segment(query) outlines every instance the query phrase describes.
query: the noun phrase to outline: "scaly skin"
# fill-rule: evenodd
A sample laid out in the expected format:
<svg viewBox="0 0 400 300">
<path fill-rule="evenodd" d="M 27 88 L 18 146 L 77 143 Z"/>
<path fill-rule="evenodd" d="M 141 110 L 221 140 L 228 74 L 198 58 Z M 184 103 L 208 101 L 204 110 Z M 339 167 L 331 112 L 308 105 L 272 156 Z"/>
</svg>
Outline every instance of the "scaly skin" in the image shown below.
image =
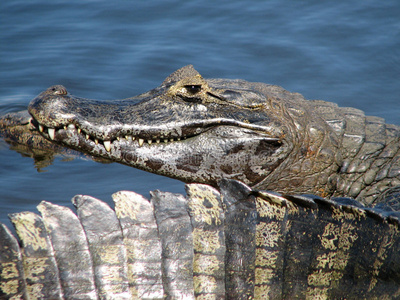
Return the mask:
<svg viewBox="0 0 400 300">
<path fill-rule="evenodd" d="M 41 216 L 28 212 L 17 213 L 10 216 L 19 238 L 19 243 L 5 226 L 0 226 L 0 299 L 11 299 L 247 299 L 398 299 L 400 295 L 400 229 L 400 213 L 364 208 L 356 200 L 340 199 L 333 201 L 312 196 L 283 196 L 276 193 L 254 190 L 237 181 L 225 180 L 220 183 L 219 191 L 205 184 L 186 184 L 187 196 L 157 191 L 152 192 L 150 201 L 135 193 L 126 191 L 114 193 L 115 211 L 102 201 L 89 196 L 78 195 L 72 199 L 77 211 L 76 215 L 68 208 L 43 201 L 38 207 Z"/>
<path fill-rule="evenodd" d="M 322 101 L 307 101 L 299 94 L 287 92 L 282 88 L 261 83 L 252 83 L 240 80 L 205 79 L 191 66 L 187 66 L 172 74 L 157 88 L 135 97 L 123 100 L 103 101 L 89 100 L 71 96 L 63 86 L 54 86 L 37 96 L 29 105 L 29 111 L 45 137 L 73 149 L 155 173 L 179 179 L 185 182 L 207 183 L 216 186 L 222 178 L 237 179 L 254 188 L 272 190 L 283 193 L 308 193 L 325 197 L 340 196 L 352 197 L 366 204 L 382 201 L 381 195 L 395 190 L 400 183 L 400 156 L 399 151 L 400 127 L 386 124 L 382 119 L 375 117 L 366 117 L 361 111 L 350 108 L 341 108 L 334 104 Z"/>
</svg>

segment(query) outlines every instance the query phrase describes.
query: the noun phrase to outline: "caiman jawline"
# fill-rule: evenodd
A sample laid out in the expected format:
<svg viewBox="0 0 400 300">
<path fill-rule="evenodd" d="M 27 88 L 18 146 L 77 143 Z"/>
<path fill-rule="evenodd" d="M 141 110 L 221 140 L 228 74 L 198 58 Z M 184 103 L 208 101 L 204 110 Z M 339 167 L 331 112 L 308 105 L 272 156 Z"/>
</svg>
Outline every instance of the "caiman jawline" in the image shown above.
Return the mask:
<svg viewBox="0 0 400 300">
<path fill-rule="evenodd" d="M 149 145 L 155 144 L 175 142 L 187 139 L 201 134 L 213 127 L 222 126 L 233 126 L 265 133 L 264 139 L 273 142 L 279 142 L 281 138 L 271 137 L 269 128 L 263 126 L 251 124 L 229 119 L 218 118 L 210 120 L 205 120 L 189 123 L 173 123 L 174 127 L 168 134 L 160 134 L 160 132 L 165 132 L 166 125 L 161 127 L 153 126 L 132 126 L 128 129 L 124 128 L 117 130 L 114 130 L 118 132 L 107 138 L 103 138 L 89 134 L 85 129 L 78 125 L 71 123 L 55 127 L 57 128 L 48 127 L 33 119 L 33 123 L 42 134 L 47 134 L 51 140 L 55 140 L 56 133 L 60 130 L 69 130 L 74 131 L 78 134 L 84 136 L 87 141 L 93 141 L 96 145 L 100 144 L 104 146 L 107 152 L 111 152 L 111 144 L 116 140 L 120 141 L 124 140 L 129 141 L 137 141 L 140 148 L 146 143 Z M 131 132 L 139 132 L 139 134 L 135 135 Z M 182 132 L 178 136 L 176 132 Z"/>
</svg>

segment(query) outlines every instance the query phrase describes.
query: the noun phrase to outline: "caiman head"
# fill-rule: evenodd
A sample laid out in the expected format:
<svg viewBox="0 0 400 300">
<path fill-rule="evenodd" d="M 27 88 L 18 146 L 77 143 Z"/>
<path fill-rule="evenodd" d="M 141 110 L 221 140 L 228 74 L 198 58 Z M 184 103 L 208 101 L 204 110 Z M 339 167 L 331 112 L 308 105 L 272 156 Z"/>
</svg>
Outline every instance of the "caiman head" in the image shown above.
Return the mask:
<svg viewBox="0 0 400 300">
<path fill-rule="evenodd" d="M 189 182 L 207 183 L 215 186 L 221 178 L 237 179 L 249 185 L 254 186 L 272 177 L 274 173 L 293 152 L 298 138 L 292 117 L 276 97 L 270 97 L 260 90 L 248 86 L 247 82 L 239 80 L 205 79 L 191 66 L 186 66 L 167 77 L 161 86 L 135 97 L 122 100 L 102 101 L 84 99 L 70 95 L 63 86 L 54 86 L 41 93 L 29 105 L 29 112 L 33 116 L 34 122 L 42 134 L 53 141 L 83 152 L 151 172 Z"/>
</svg>

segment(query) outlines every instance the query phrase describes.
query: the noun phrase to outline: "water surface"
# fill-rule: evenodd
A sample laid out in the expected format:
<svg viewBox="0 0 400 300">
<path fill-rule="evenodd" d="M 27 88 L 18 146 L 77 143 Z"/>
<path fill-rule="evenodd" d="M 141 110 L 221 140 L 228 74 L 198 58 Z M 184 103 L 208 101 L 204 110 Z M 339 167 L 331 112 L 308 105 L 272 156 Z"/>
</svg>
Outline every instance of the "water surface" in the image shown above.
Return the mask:
<svg viewBox="0 0 400 300">
<path fill-rule="evenodd" d="M 400 5 L 397 0 L 352 2 L 346 1 L 157 1 L 86 1 L 1 1 L 0 6 L 0 114 L 24 109 L 32 98 L 51 85 L 62 84 L 74 95 L 98 99 L 126 98 L 158 86 L 170 73 L 187 64 L 192 64 L 205 77 L 239 78 L 280 85 L 289 90 L 302 93 L 309 99 L 321 99 L 335 102 L 342 106 L 352 106 L 362 109 L 368 114 L 384 117 L 388 122 L 399 124 L 400 66 Z M 0 221 L 8 224 L 7 213 L 27 210 L 36 211 L 35 207 L 42 200 L 72 207 L 70 200 L 75 194 L 89 194 L 111 203 L 111 194 L 119 190 L 133 190 L 148 197 L 148 191 L 156 189 L 181 193 L 185 191 L 181 182 L 117 164 L 100 164 L 87 159 L 70 160 L 60 157 L 39 172 L 31 159 L 9 149 L 8 145 L 0 140 Z"/>
</svg>

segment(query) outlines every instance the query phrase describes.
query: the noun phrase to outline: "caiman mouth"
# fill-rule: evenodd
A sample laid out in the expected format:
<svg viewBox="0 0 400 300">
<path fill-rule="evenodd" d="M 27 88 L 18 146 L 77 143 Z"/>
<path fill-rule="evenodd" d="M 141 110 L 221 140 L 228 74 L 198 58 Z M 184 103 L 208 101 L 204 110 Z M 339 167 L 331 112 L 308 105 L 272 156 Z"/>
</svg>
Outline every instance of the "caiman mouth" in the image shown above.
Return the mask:
<svg viewBox="0 0 400 300">
<path fill-rule="evenodd" d="M 172 129 L 167 130 L 165 129 L 171 126 L 165 125 L 159 128 L 155 127 L 141 128 L 136 127 L 126 128 L 114 128 L 107 133 L 102 132 L 102 137 L 92 134 L 93 130 L 85 128 L 77 124 L 69 123 L 53 127 L 49 127 L 40 122 L 33 117 L 31 122 L 39 131 L 43 135 L 50 140 L 67 144 L 69 139 L 73 136 L 80 137 L 80 140 L 84 140 L 88 143 L 92 142 L 96 145 L 102 145 L 107 152 L 110 152 L 114 143 L 129 143 L 134 147 L 139 147 L 162 144 L 167 144 L 193 138 L 200 135 L 213 128 L 221 126 L 231 126 L 264 133 L 263 139 L 272 142 L 280 142 L 280 138 L 268 137 L 267 128 L 257 125 L 245 123 L 239 121 L 226 119 L 217 119 L 200 121 L 189 124 L 174 124 Z"/>
<path fill-rule="evenodd" d="M 165 135 L 163 136 L 154 136 L 151 138 L 145 137 L 145 135 L 141 136 L 136 136 L 129 133 L 120 132 L 120 134 L 110 138 L 106 140 L 95 136 L 90 134 L 84 129 L 71 123 L 53 128 L 39 123 L 37 120 L 33 119 L 33 124 L 39 131 L 43 135 L 49 139 L 55 141 L 63 142 L 63 139 L 56 139 L 56 136 L 63 136 L 66 130 L 68 130 L 70 134 L 74 134 L 82 136 L 85 140 L 89 142 L 93 142 L 97 145 L 103 145 L 106 151 L 109 152 L 111 151 L 111 144 L 115 141 L 137 142 L 137 146 L 141 147 L 145 144 L 151 145 L 152 144 L 168 143 L 178 141 L 192 136 L 194 135 L 187 135 L 180 137 L 169 137 Z"/>
</svg>

